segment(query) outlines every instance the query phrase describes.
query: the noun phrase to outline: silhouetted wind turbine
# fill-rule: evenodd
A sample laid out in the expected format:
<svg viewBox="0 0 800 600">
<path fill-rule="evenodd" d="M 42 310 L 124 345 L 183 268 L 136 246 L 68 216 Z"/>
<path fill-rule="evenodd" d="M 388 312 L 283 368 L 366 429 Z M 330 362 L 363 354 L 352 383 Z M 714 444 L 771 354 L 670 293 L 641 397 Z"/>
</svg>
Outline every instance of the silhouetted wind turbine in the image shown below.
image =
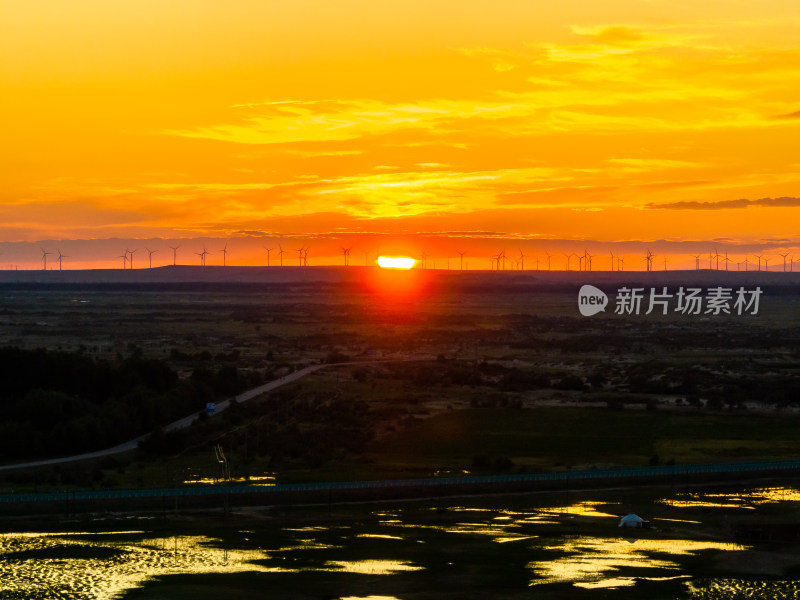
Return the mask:
<svg viewBox="0 0 800 600">
<path fill-rule="evenodd" d="M 786 260 L 790 253 L 788 252 L 784 254 L 780 254 L 778 255 L 783 257 L 783 271 L 786 272 Z"/>
<path fill-rule="evenodd" d="M 565 254 L 565 256 L 567 260 L 566 265 L 566 269 L 567 271 L 571 270 L 570 267 L 571 257 L 574 255 L 571 253 L 569 254 Z"/>
<path fill-rule="evenodd" d="M 135 249 L 133 250 L 126 250 L 130 255 L 130 260 L 129 258 L 130 264 L 130 268 L 132 271 L 133 267 L 133 254 L 139 249 Z"/>
<path fill-rule="evenodd" d="M 756 259 L 757 257 L 759 261 L 758 264 L 758 271 L 761 271 L 761 264 L 762 256 L 764 255 L 756 255 Z"/>
<path fill-rule="evenodd" d="M 303 254 L 303 266 L 306 267 L 308 266 L 308 255 L 310 248 L 311 247 L 306 247 Z"/>
<path fill-rule="evenodd" d="M 463 259 L 466 252 L 464 251 L 460 251 L 456 253 L 459 254 L 460 258 L 460 270 L 464 271 L 463 270 Z"/>
<path fill-rule="evenodd" d="M 225 245 L 220 251 L 223 255 L 223 267 L 226 267 L 226 262 L 228 250 L 227 252 L 227 241 Z"/>
<path fill-rule="evenodd" d="M 695 257 L 696 265 L 696 270 L 699 270 L 700 266 L 700 257 L 701 255 L 697 254 L 699 255 L 693 255 L 694 259 Z"/>
<path fill-rule="evenodd" d="M 548 271 L 552 270 L 551 269 L 551 255 L 547 252 L 545 252 L 545 253 L 547 257 Z"/>
<path fill-rule="evenodd" d="M 179 245 L 175 246 L 170 246 L 170 247 L 173 251 L 173 266 L 176 266 L 177 249 L 181 246 Z"/>
<path fill-rule="evenodd" d="M 519 250 L 520 260 L 520 270 L 524 271 L 524 258 L 525 256 L 521 250 Z"/>
<path fill-rule="evenodd" d="M 347 267 L 349 263 L 349 257 L 351 248 L 349 248 L 341 247 L 342 252 L 344 261 L 344 266 Z"/>
<path fill-rule="evenodd" d="M 54 253 L 51 252 L 47 252 L 43 249 L 40 250 L 42 250 L 43 270 L 47 271 L 47 256 Z"/>
<path fill-rule="evenodd" d="M 613 273 L 614 269 L 614 260 L 615 256 L 613 253 L 613 251 L 610 251 L 611 261 L 611 270 Z"/>
<path fill-rule="evenodd" d="M 268 260 L 267 265 L 269 268 L 270 264 L 270 251 L 275 248 L 270 248 L 264 247 L 267 253 L 267 258 Z"/>
<path fill-rule="evenodd" d="M 58 252 L 58 256 L 57 261 L 59 265 L 59 271 L 63 270 L 62 269 L 62 259 L 68 257 L 67 255 L 63 255 L 59 248 Z"/>
<path fill-rule="evenodd" d="M 123 258 L 123 269 L 124 271 L 127 267 L 127 261 L 128 259 L 127 250 L 125 254 L 118 256 L 121 258 Z"/>
<path fill-rule="evenodd" d="M 769 271 L 769 268 L 768 263 L 769 259 L 765 257 L 764 259 L 765 265 L 765 271 Z"/>
<path fill-rule="evenodd" d="M 201 266 L 205 266 L 206 264 L 206 255 L 210 253 L 205 247 L 203 247 L 203 251 L 199 253 L 194 253 L 200 256 L 201 262 Z"/>
<path fill-rule="evenodd" d="M 729 264 L 731 261 L 728 256 L 728 252 L 726 250 L 725 254 L 725 258 L 723 259 L 725 264 L 725 269 L 726 271 L 730 270 L 728 268 Z"/>
<path fill-rule="evenodd" d="M 158 251 L 159 250 L 151 250 L 148 248 L 146 248 L 146 249 L 149 254 L 149 268 L 152 269 L 152 255 Z"/>
</svg>

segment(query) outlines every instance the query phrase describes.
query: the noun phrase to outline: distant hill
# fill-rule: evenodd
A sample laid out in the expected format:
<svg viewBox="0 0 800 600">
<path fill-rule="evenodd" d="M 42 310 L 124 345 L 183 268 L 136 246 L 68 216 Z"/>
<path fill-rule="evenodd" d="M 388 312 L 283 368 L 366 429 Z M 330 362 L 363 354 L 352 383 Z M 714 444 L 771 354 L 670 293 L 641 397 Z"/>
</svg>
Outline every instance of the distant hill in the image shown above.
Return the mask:
<svg viewBox="0 0 800 600">
<path fill-rule="evenodd" d="M 391 275 L 378 267 L 336 266 L 301 267 L 185 266 L 181 265 L 132 270 L 112 269 L 82 270 L 12 270 L 0 271 L 0 284 L 144 284 L 205 283 L 213 284 L 240 283 L 292 284 L 297 283 L 356 283 L 374 278 L 381 272 L 383 277 Z M 472 271 L 415 269 L 408 272 L 397 272 L 396 276 L 421 279 L 430 283 L 478 285 L 581 285 L 585 283 L 600 284 L 674 285 L 787 285 L 791 286 L 800 285 L 800 272 L 693 270 L 608 272 L 548 271 L 540 270 Z"/>
</svg>

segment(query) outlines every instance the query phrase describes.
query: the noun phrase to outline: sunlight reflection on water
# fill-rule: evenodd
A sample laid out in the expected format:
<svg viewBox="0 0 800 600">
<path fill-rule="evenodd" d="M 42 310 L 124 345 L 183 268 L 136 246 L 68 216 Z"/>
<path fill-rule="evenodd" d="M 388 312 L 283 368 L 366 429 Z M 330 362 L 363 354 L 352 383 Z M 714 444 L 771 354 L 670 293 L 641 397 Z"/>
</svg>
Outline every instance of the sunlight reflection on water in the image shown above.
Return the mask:
<svg viewBox="0 0 800 600">
<path fill-rule="evenodd" d="M 61 597 L 104 600 L 113 598 L 123 591 L 140 586 L 148 579 L 157 575 L 189 573 L 220 573 L 244 571 L 274 571 L 250 562 L 267 556 L 261 551 L 228 551 L 211 546 L 209 538 L 197 536 L 132 540 L 120 538 L 118 533 L 30 534 L 7 533 L 0 538 L 0 551 L 4 559 L 0 564 L 0 597 L 19 598 L 56 598 Z"/>
<path fill-rule="evenodd" d="M 172 536 L 137 530 L 113 532 L 6 533 L 0 536 L 0 599 L 29 600 L 57 598 L 110 600 L 163 575 L 257 572 L 302 575 L 309 572 L 347 574 L 351 577 L 370 576 L 416 577 L 415 572 L 437 568 L 424 557 L 450 550 L 469 560 L 474 549 L 476 556 L 497 556 L 500 561 L 518 562 L 521 585 L 539 586 L 568 583 L 588 590 L 633 586 L 639 580 L 664 583 L 674 579 L 694 600 L 719 600 L 731 598 L 800 597 L 800 584 L 793 580 L 695 579 L 686 568 L 683 558 L 707 551 L 722 552 L 734 559 L 730 564 L 752 563 L 752 554 L 764 550 L 732 543 L 671 538 L 706 536 L 709 525 L 683 517 L 706 518 L 683 510 L 687 506 L 694 511 L 725 506 L 739 510 L 763 503 L 800 502 L 800 492 L 790 488 L 760 488 L 745 492 L 675 492 L 649 506 L 661 513 L 652 520 L 666 529 L 629 534 L 637 539 L 621 539 L 612 511 L 627 511 L 618 502 L 586 501 L 560 506 L 531 507 L 519 502 L 509 507 L 490 508 L 463 506 L 402 508 L 369 512 L 369 519 L 325 523 L 294 520 L 290 526 L 272 525 L 225 530 L 237 534 L 232 543 L 249 549 L 226 550 L 221 539 L 199 535 Z M 393 596 L 348 596 L 353 600 L 398 600 Z M 795 565 L 790 552 L 785 566 Z M 777 566 L 774 575 L 784 572 Z"/>
<path fill-rule="evenodd" d="M 584 537 L 567 538 L 544 549 L 563 555 L 549 560 L 531 562 L 528 566 L 538 578 L 531 581 L 531 585 L 561 582 L 592 583 L 596 586 L 614 587 L 620 585 L 630 585 L 631 578 L 619 578 L 619 571 L 624 568 L 635 568 L 646 572 L 651 576 L 664 575 L 663 571 L 679 569 L 679 564 L 668 557 L 690 554 L 705 550 L 744 551 L 745 547 L 731 543 L 660 539 L 655 540 L 649 539 L 627 540 Z"/>
</svg>

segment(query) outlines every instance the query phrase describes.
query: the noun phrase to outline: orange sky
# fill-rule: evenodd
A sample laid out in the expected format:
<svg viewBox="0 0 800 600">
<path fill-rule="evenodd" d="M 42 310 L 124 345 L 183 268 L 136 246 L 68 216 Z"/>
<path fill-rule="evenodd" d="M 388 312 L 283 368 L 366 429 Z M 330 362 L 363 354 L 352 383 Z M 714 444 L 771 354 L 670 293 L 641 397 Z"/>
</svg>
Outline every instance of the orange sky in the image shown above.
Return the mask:
<svg viewBox="0 0 800 600">
<path fill-rule="evenodd" d="M 191 253 L 229 243 L 229 264 L 264 264 L 264 246 L 313 247 L 311 264 L 342 263 L 340 246 L 354 246 L 352 264 L 360 252 L 428 253 L 444 262 L 464 250 L 475 257 L 470 268 L 488 268 L 491 254 L 583 251 L 639 253 L 647 245 L 679 265 L 714 247 L 742 256 L 758 251 L 800 253 L 800 94 L 798 90 L 800 6 L 793 0 L 620 0 L 616 1 L 456 0 L 295 0 L 288 2 L 253 0 L 69 0 L 0 1 L 0 131 L 0 266 L 41 267 L 41 250 L 66 249 L 70 266 L 116 266 L 125 247 L 158 247 L 157 264 L 171 263 L 171 246 L 181 241 L 186 264 L 198 259 Z"/>
</svg>

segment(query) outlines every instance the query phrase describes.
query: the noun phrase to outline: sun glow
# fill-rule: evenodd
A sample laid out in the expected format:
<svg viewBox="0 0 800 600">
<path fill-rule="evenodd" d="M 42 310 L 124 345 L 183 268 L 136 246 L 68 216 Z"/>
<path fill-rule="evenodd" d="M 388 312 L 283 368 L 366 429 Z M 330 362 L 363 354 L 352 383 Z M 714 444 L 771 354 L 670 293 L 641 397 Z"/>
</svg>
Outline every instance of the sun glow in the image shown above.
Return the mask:
<svg viewBox="0 0 800 600">
<path fill-rule="evenodd" d="M 416 261 L 412 258 L 404 257 L 388 257 L 382 256 L 378 258 L 378 265 L 383 268 L 408 269 L 412 268 Z"/>
</svg>

